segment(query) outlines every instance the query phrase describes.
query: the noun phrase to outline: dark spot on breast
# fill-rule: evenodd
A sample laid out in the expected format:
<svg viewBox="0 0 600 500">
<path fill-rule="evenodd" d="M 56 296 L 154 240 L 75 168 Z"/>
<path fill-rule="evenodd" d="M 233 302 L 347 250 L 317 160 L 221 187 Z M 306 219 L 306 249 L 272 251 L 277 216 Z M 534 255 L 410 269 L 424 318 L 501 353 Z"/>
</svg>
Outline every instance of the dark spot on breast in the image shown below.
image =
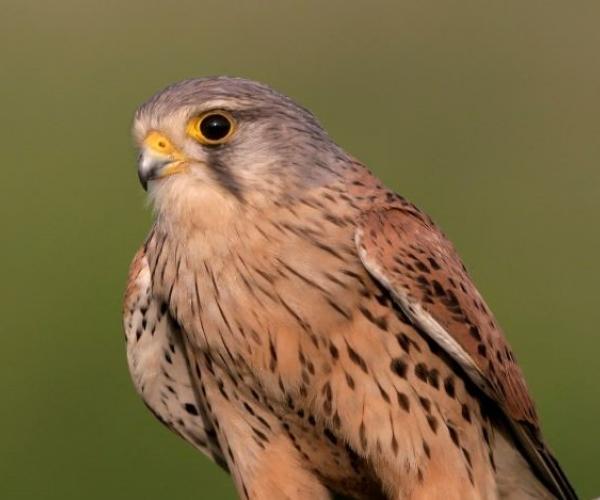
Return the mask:
<svg viewBox="0 0 600 500">
<path fill-rule="evenodd" d="M 360 306 L 360 310 L 367 320 L 375 325 L 380 329 L 387 331 L 388 326 L 387 319 L 383 316 L 376 317 L 369 309 L 363 306 Z"/>
<path fill-rule="evenodd" d="M 353 379 L 346 371 L 345 373 L 345 377 L 347 384 L 350 389 L 354 390 L 355 386 L 355 384 Z"/>
<path fill-rule="evenodd" d="M 343 307 L 338 304 L 328 297 L 326 297 L 326 300 L 329 305 L 337 312 L 341 315 L 348 320 L 352 318 L 352 316 L 350 312 L 345 310 Z"/>
<path fill-rule="evenodd" d="M 429 384 L 436 389 L 440 388 L 439 387 L 439 372 L 437 369 L 433 369 L 429 371 L 428 378 Z"/>
<path fill-rule="evenodd" d="M 339 352 L 336 346 L 332 343 L 330 343 L 329 347 L 330 353 L 333 359 L 338 359 L 339 357 Z"/>
<path fill-rule="evenodd" d="M 400 392 L 397 392 L 397 397 L 398 403 L 401 408 L 407 412 L 409 412 L 410 408 L 410 404 L 408 396 L 404 393 Z"/>
<path fill-rule="evenodd" d="M 431 411 L 431 403 L 429 399 L 424 397 L 419 397 L 419 401 L 424 410 L 428 413 L 432 412 Z"/>
<path fill-rule="evenodd" d="M 431 415 L 427 415 L 426 418 L 429 425 L 431 429 L 434 433 L 437 433 L 438 423 L 437 418 Z"/>
<path fill-rule="evenodd" d="M 407 368 L 407 363 L 403 360 L 400 358 L 394 358 L 391 363 L 390 367 L 393 373 L 394 373 L 398 376 L 405 379 L 406 378 Z"/>
<path fill-rule="evenodd" d="M 466 404 L 462 404 L 461 411 L 462 416 L 465 421 L 470 422 L 471 422 L 470 410 Z"/>
<path fill-rule="evenodd" d="M 349 359 L 355 364 L 359 366 L 364 373 L 368 373 L 368 371 L 366 363 L 362 357 L 348 345 L 347 347 L 347 351 L 349 356 Z"/>
<path fill-rule="evenodd" d="M 451 439 L 456 446 L 459 446 L 459 439 L 458 434 L 456 430 L 452 425 L 449 425 L 447 426 L 449 434 L 451 438 Z"/>
<path fill-rule="evenodd" d="M 455 384 L 454 379 L 452 376 L 448 376 L 444 381 L 444 387 L 446 392 L 449 397 L 454 398 L 455 396 Z"/>
<path fill-rule="evenodd" d="M 254 433 L 261 441 L 268 442 L 268 438 L 263 432 L 256 428 L 251 426 L 251 428 Z"/>
<path fill-rule="evenodd" d="M 428 378 L 428 371 L 427 366 L 423 363 L 422 362 L 415 365 L 414 371 L 416 376 L 421 380 L 425 382 L 427 382 Z"/>
<path fill-rule="evenodd" d="M 378 381 L 376 381 L 378 389 L 379 389 L 381 397 L 389 404 L 390 403 L 390 399 L 389 396 L 386 391 L 382 388 Z"/>
<path fill-rule="evenodd" d="M 398 342 L 398 343 L 403 350 L 405 352 L 408 354 L 410 350 L 410 340 L 406 334 L 404 333 L 400 333 L 395 336 Z"/>
<path fill-rule="evenodd" d="M 428 458 L 431 458 L 431 451 L 427 441 L 423 440 L 423 449 L 425 453 Z"/>
<path fill-rule="evenodd" d="M 222 380 L 218 380 L 218 388 L 221 394 L 224 399 L 229 400 L 229 397 L 225 390 L 223 381 Z"/>
<path fill-rule="evenodd" d="M 196 416 L 198 415 L 198 411 L 197 407 L 193 404 L 191 403 L 185 403 L 184 406 L 185 411 L 190 414 Z"/>
<path fill-rule="evenodd" d="M 471 470 L 472 469 L 467 468 L 467 471 L 470 483 L 474 486 L 474 479 L 473 474 Z"/>
<path fill-rule="evenodd" d="M 306 359 L 301 349 L 298 353 L 299 355 L 299 360 L 302 366 L 304 366 L 306 363 Z"/>
<path fill-rule="evenodd" d="M 467 449 L 463 447 L 462 450 L 464 456 L 467 462 L 469 467 L 472 467 L 472 464 L 470 454 Z"/>
<path fill-rule="evenodd" d="M 271 372 L 274 372 L 277 364 L 277 353 L 274 345 L 272 341 L 273 340 L 269 338 L 269 349 L 271 358 L 269 367 Z"/>
<path fill-rule="evenodd" d="M 263 425 L 268 429 L 271 430 L 271 427 L 267 421 L 259 415 L 256 415 L 256 419 Z"/>
</svg>

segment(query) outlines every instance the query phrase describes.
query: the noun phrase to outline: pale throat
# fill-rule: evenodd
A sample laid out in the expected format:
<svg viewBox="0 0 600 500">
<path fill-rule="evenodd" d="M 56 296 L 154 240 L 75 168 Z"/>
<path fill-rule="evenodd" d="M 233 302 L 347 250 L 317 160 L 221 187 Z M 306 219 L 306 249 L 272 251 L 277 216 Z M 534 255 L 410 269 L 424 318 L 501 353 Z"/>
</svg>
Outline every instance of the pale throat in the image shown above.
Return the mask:
<svg viewBox="0 0 600 500">
<path fill-rule="evenodd" d="M 255 211 L 228 192 L 219 187 L 201 182 L 187 182 L 183 176 L 173 176 L 173 178 L 162 181 L 151 189 L 150 196 L 156 216 L 156 227 L 162 233 L 166 233 L 168 238 L 190 257 L 191 262 L 200 262 L 204 259 L 219 260 L 226 260 L 234 247 L 243 243 L 240 239 L 240 228 L 247 226 L 255 215 Z"/>
</svg>

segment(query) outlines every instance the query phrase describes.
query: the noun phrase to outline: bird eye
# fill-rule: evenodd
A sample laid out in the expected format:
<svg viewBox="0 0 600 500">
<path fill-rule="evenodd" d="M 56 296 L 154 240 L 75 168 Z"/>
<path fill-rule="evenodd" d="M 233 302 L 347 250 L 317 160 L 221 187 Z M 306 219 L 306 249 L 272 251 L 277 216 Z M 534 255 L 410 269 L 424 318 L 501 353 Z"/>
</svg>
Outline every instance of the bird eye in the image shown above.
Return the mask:
<svg viewBox="0 0 600 500">
<path fill-rule="evenodd" d="M 232 116 L 228 113 L 224 111 L 211 111 L 192 119 L 188 127 L 188 133 L 201 143 L 207 145 L 216 145 L 224 143 L 230 136 L 233 132 L 234 128 L 234 121 Z"/>
</svg>

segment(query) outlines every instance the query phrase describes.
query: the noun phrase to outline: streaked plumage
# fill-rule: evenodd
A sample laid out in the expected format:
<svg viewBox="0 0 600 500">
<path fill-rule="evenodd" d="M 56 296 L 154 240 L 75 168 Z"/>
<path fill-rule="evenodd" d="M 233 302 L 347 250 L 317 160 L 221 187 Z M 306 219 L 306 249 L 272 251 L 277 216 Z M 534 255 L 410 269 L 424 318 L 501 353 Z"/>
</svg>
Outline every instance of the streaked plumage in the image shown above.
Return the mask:
<svg viewBox="0 0 600 500">
<path fill-rule="evenodd" d="M 332 492 L 354 498 L 575 498 L 575 493 L 542 439 L 535 409 L 512 351 L 453 248 L 429 218 L 404 199 L 388 190 L 362 165 L 333 143 L 309 112 L 265 86 L 242 79 L 218 78 L 179 82 L 158 94 L 138 109 L 133 130 L 141 149 L 140 177 L 147 186 L 156 211 L 156 224 L 132 264 L 124 312 L 129 364 L 136 387 L 156 417 L 232 473 L 241 498 L 330 498 Z"/>
</svg>

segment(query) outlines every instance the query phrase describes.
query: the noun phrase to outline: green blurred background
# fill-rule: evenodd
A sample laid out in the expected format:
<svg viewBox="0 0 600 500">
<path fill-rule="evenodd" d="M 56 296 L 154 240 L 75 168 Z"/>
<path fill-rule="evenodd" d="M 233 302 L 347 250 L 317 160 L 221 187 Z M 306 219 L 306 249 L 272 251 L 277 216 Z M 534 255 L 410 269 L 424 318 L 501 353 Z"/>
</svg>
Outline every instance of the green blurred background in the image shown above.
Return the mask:
<svg viewBox="0 0 600 500">
<path fill-rule="evenodd" d="M 150 215 L 138 182 L 129 125 L 136 106 L 167 83 L 187 77 L 218 74 L 241 75 L 266 82 L 313 109 L 338 143 L 371 166 L 390 185 L 429 212 L 454 241 L 515 347 L 540 410 L 547 438 L 584 498 L 600 493 L 600 385 L 598 381 L 600 212 L 600 3 L 533 1 L 260 2 L 158 1 L 1 1 L 0 29 L 1 247 L 0 324 L 3 358 L 0 364 L 1 406 L 0 498 L 12 499 L 233 499 L 234 491 L 226 475 L 153 420 L 135 394 L 126 367 L 120 320 L 120 302 L 129 261 L 149 228 Z"/>
</svg>

